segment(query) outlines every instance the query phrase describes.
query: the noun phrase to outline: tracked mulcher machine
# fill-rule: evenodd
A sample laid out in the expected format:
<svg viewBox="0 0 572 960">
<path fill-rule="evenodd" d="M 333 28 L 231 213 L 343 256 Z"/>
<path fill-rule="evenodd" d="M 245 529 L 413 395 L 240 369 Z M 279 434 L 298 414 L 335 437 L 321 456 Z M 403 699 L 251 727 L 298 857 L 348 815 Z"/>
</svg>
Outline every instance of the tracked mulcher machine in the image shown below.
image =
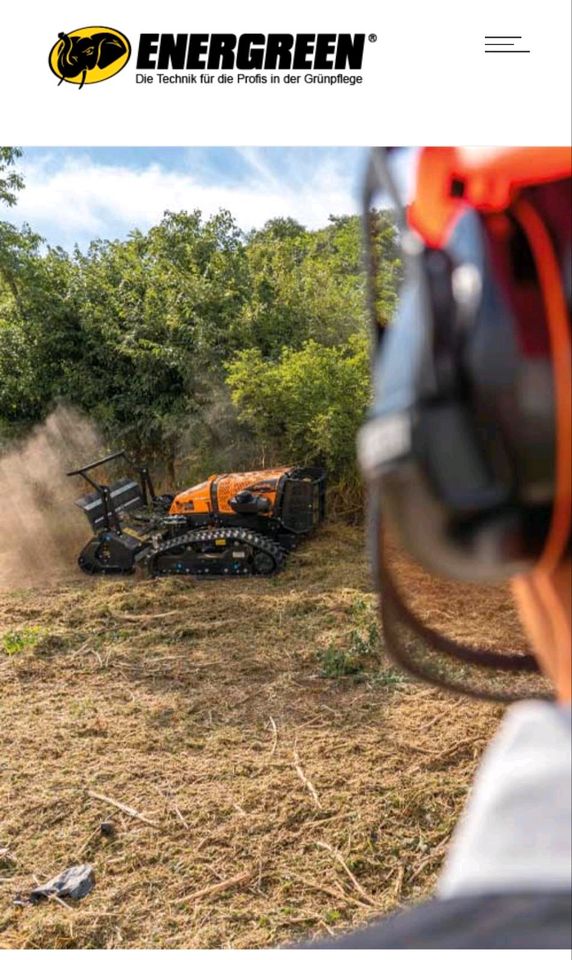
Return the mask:
<svg viewBox="0 0 572 960">
<path fill-rule="evenodd" d="M 136 465 L 123 450 L 67 473 L 82 478 L 94 489 L 76 501 L 87 517 L 94 535 L 84 547 L 78 559 L 79 567 L 88 574 L 128 574 L 140 569 L 153 577 L 182 574 L 197 576 L 271 575 L 282 569 L 289 552 L 302 537 L 312 532 L 325 516 L 325 474 L 319 467 L 300 467 L 268 469 L 251 472 L 216 475 L 176 495 L 157 495 L 147 468 Z M 129 474 L 111 484 L 99 483 L 93 476 L 93 471 L 113 461 L 123 461 Z"/>
</svg>

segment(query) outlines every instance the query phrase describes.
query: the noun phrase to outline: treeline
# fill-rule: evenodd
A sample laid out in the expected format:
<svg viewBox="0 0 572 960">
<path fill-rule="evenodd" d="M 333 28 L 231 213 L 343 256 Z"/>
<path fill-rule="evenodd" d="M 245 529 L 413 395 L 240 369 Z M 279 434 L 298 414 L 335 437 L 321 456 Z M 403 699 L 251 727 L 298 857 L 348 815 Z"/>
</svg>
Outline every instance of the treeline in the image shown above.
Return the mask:
<svg viewBox="0 0 572 960">
<path fill-rule="evenodd" d="M 126 445 L 134 454 L 162 466 L 173 482 L 189 482 L 209 472 L 296 461 L 325 463 L 334 482 L 355 483 L 355 434 L 369 400 L 368 339 L 360 223 L 357 217 L 332 217 L 325 228 L 311 232 L 290 218 L 269 220 L 263 229 L 244 234 L 228 211 L 205 218 L 197 211 L 169 213 L 146 233 L 135 230 L 125 241 L 94 240 L 86 253 L 47 247 L 31 228 L 0 223 L 0 436 L 5 442 L 42 420 L 58 402 L 67 402 L 92 417 L 110 446 Z M 376 233 L 382 268 L 377 292 L 380 307 L 389 318 L 394 306 L 400 269 L 392 219 L 381 212 Z M 4 148 L 0 156 L 0 199 L 12 203 L 22 185 L 14 171 L 15 152 Z"/>
</svg>

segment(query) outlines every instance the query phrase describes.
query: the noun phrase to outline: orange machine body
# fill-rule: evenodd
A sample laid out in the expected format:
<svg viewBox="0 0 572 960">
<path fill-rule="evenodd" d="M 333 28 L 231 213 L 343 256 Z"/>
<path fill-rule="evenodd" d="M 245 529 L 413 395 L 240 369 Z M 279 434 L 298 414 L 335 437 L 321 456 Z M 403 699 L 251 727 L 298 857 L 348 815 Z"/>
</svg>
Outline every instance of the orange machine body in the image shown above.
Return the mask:
<svg viewBox="0 0 572 960">
<path fill-rule="evenodd" d="M 289 471 L 289 466 L 241 473 L 212 475 L 206 480 L 180 493 L 174 498 L 169 511 L 170 515 L 237 515 L 231 503 L 232 498 L 245 490 L 256 496 L 264 497 L 268 502 L 267 516 L 271 515 L 275 506 L 279 480 Z"/>
<path fill-rule="evenodd" d="M 277 467 L 240 473 L 217 474 L 177 494 L 156 496 L 146 467 L 137 467 L 122 450 L 72 472 L 90 483 L 94 490 L 77 501 L 89 520 L 94 534 L 77 558 L 81 569 L 90 574 L 131 573 L 142 563 L 151 576 L 181 575 L 206 576 L 272 575 L 282 569 L 289 553 L 303 537 L 313 532 L 325 517 L 325 472 L 318 466 Z M 108 487 L 89 478 L 89 471 L 119 458 L 128 464 L 136 478 L 125 476 Z"/>
</svg>

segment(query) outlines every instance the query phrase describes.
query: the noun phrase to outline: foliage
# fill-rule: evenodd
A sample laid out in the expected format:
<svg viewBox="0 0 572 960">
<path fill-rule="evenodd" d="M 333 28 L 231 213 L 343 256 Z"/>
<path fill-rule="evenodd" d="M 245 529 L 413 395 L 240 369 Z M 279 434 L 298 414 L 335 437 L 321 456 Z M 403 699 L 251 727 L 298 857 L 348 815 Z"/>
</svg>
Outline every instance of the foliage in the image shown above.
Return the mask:
<svg viewBox="0 0 572 960">
<path fill-rule="evenodd" d="M 369 684 L 378 688 L 397 689 L 408 682 L 406 678 L 387 658 L 383 651 L 376 603 L 366 596 L 357 594 L 353 599 L 349 611 L 351 626 L 347 634 L 336 641 L 332 641 L 325 647 L 317 651 L 316 658 L 320 667 L 320 676 L 329 679 L 339 679 L 345 677 L 352 677 L 358 681 L 366 680 Z"/>
<path fill-rule="evenodd" d="M 3 635 L 1 639 L 3 651 L 8 655 L 12 655 L 23 652 L 26 649 L 32 648 L 44 637 L 44 632 L 42 628 L 38 626 L 25 626 L 19 629 L 9 631 Z"/>
<path fill-rule="evenodd" d="M 277 218 L 245 236 L 227 210 L 206 218 L 198 210 L 169 212 L 147 232 L 134 231 L 126 240 L 95 240 L 84 253 L 48 247 L 31 228 L 0 223 L 0 437 L 21 434 L 40 421 L 62 400 L 89 415 L 110 445 L 122 444 L 137 456 L 165 465 L 174 482 L 175 464 L 185 463 L 185 480 L 219 469 L 242 469 L 277 460 L 322 461 L 328 468 L 331 480 L 356 484 L 354 437 L 369 400 L 367 320 L 359 218 L 334 216 L 323 229 L 310 231 L 290 218 Z M 389 316 L 393 310 L 400 267 L 391 217 L 380 212 L 376 234 L 379 247 L 378 307 Z M 11 205 L 23 182 L 13 167 L 19 151 L 0 147 L 0 199 Z"/>
<path fill-rule="evenodd" d="M 369 398 L 368 344 L 366 336 L 355 334 L 343 346 L 327 346 L 310 339 L 298 350 L 284 347 L 278 360 L 265 360 L 258 348 L 242 351 L 229 365 L 228 381 L 233 401 L 240 411 L 240 421 L 247 423 L 260 441 L 262 449 L 267 442 L 274 457 L 281 451 L 283 460 L 324 463 L 333 477 L 344 478 L 353 473 L 355 458 L 355 435 L 365 413 Z"/>
<path fill-rule="evenodd" d="M 229 327 L 243 300 L 242 261 L 239 232 L 229 213 L 222 212 L 203 222 L 199 211 L 165 215 L 161 223 L 144 235 L 136 231 L 126 242 L 94 243 L 86 256 L 76 255 L 76 269 L 81 298 L 81 326 L 85 347 L 80 361 L 72 366 L 67 385 L 68 395 L 110 433 L 141 455 L 174 461 L 178 437 L 193 412 L 208 404 L 216 373 L 228 351 Z"/>
<path fill-rule="evenodd" d="M 410 682 L 404 674 L 392 667 L 388 666 L 374 674 L 371 679 L 374 685 L 384 687 L 391 689 L 396 689 L 402 687 Z"/>
<path fill-rule="evenodd" d="M 320 675 L 325 678 L 332 679 L 336 679 L 346 676 L 359 675 L 362 671 L 362 667 L 358 659 L 353 652 L 345 650 L 332 642 L 323 650 L 318 652 L 317 659 L 320 665 Z"/>
<path fill-rule="evenodd" d="M 352 626 L 347 637 L 340 643 L 331 642 L 317 653 L 321 676 L 332 679 L 348 676 L 361 677 L 367 673 L 370 678 L 379 676 L 380 656 L 379 628 L 374 606 L 360 596 L 356 596 L 351 604 L 350 613 Z"/>
<path fill-rule="evenodd" d="M 0 223 L 0 419 L 22 425 L 32 424 L 43 418 L 53 401 L 66 393 L 67 373 L 79 359 L 86 347 L 78 320 L 73 288 L 74 270 L 69 257 L 61 250 L 53 249 L 41 255 L 41 239 L 26 226 L 19 230 L 6 223 Z"/>
<path fill-rule="evenodd" d="M 21 155 L 22 151 L 16 147 L 0 147 L 0 201 L 10 206 L 16 204 L 16 192 L 24 187 L 23 180 L 16 170 L 12 169 L 16 161 Z"/>
</svg>

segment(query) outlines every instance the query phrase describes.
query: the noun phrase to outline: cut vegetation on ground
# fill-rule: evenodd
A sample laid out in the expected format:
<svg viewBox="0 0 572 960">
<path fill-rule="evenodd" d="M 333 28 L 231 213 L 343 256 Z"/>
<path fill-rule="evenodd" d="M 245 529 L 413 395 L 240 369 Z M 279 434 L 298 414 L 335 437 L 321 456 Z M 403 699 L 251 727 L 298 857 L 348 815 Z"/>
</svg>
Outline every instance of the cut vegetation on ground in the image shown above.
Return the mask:
<svg viewBox="0 0 572 960">
<path fill-rule="evenodd" d="M 340 931 L 430 893 L 451 831 L 463 804 L 475 765 L 502 712 L 498 707 L 455 699 L 404 679 L 378 652 L 375 606 L 360 529 L 329 524 L 320 536 L 300 549 L 279 578 L 216 582 L 78 579 L 0 594 L 0 731 L 0 945 L 6 947 L 161 948 L 265 947 Z M 71 865 L 85 861 L 94 865 L 97 886 L 86 899 L 71 907 L 56 901 L 25 907 L 13 906 L 13 898 Z M 507 597 L 490 594 L 481 615 L 473 618 L 475 632 L 501 612 L 509 628 Z M 452 599 L 446 616 L 455 617 Z"/>
</svg>

